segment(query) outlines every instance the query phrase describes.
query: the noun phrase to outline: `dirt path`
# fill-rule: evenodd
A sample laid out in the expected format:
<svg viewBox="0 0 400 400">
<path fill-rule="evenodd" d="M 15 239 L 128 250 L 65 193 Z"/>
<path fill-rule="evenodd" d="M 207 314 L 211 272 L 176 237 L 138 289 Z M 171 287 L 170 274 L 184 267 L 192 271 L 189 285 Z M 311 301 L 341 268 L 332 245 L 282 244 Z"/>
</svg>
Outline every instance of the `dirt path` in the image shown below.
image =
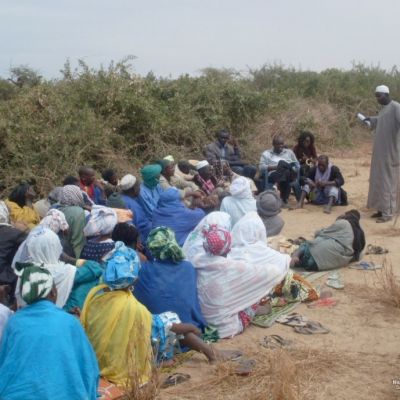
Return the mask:
<svg viewBox="0 0 400 400">
<path fill-rule="evenodd" d="M 397 378 L 400 382 L 400 309 L 389 306 L 374 298 L 375 286 L 379 279 L 377 273 L 370 271 L 365 272 L 346 268 L 341 271 L 345 284 L 345 289 L 341 291 L 332 290 L 334 296 L 339 302 L 336 307 L 328 309 L 311 309 L 302 303 L 295 311 L 320 322 L 332 331 L 326 335 L 301 335 L 296 333 L 289 327 L 277 324 L 268 329 L 264 329 L 252 326 L 242 334 L 230 340 L 220 341 L 216 347 L 244 349 L 248 355 L 259 360 L 270 357 L 271 350 L 266 350 L 259 345 L 259 341 L 267 334 L 278 334 L 295 342 L 295 346 L 305 354 L 310 353 L 302 359 L 298 354 L 294 358 L 295 368 L 299 368 L 295 374 L 302 377 L 296 398 L 303 398 L 320 400 L 333 399 L 337 400 L 344 399 L 360 400 L 375 399 L 400 399 L 400 390 L 393 385 L 392 380 Z M 385 257 L 387 264 L 391 263 L 396 274 L 400 277 L 400 219 L 396 230 L 392 223 L 376 224 L 365 207 L 368 189 L 368 181 L 371 144 L 365 144 L 357 149 L 357 157 L 350 158 L 346 153 L 331 159 L 342 169 L 346 182 L 345 187 L 349 195 L 349 207 L 336 207 L 330 215 L 324 214 L 321 208 L 307 205 L 304 210 L 286 211 L 281 212 L 286 222 L 282 235 L 293 238 L 300 235 L 311 238 L 315 230 L 330 224 L 346 209 L 356 208 L 360 210 L 362 217 L 361 223 L 366 233 L 367 243 L 378 244 L 390 250 L 387 256 L 363 256 L 365 260 L 372 260 L 381 264 Z M 259 399 L 280 398 L 284 400 L 293 397 L 269 397 L 267 392 L 258 393 L 255 387 L 263 385 L 263 371 L 257 371 L 257 379 L 246 377 L 229 380 L 230 390 L 227 389 L 223 379 L 219 381 L 215 378 L 221 373 L 221 367 L 209 366 L 200 355 L 195 355 L 177 370 L 191 374 L 191 380 L 174 388 L 161 390 L 159 399 L 199 399 L 211 396 L 215 399 Z M 242 390 L 250 378 L 252 383 L 247 392 Z M 319 279 L 315 284 L 323 284 L 327 277 Z M 303 374 L 302 368 L 309 369 L 309 373 Z M 264 374 L 267 380 L 268 370 Z M 277 357 L 278 364 L 282 358 Z M 282 368 L 286 367 L 282 360 Z"/>
</svg>

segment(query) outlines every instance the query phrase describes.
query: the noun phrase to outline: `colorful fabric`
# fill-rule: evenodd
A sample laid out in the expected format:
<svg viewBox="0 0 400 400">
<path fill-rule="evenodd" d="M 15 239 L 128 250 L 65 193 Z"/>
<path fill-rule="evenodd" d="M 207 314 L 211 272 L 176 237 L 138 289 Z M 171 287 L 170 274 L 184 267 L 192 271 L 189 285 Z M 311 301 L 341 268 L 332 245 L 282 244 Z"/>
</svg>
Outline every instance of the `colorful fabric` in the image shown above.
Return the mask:
<svg viewBox="0 0 400 400">
<path fill-rule="evenodd" d="M 37 265 L 33 264 L 23 264 L 17 263 L 16 268 L 20 272 L 21 286 L 21 296 L 26 303 L 30 304 L 42 299 L 46 298 L 50 293 L 53 286 L 53 279 L 51 273 L 47 270 Z"/>
<path fill-rule="evenodd" d="M 73 316 L 55 306 L 52 302 L 45 300 L 40 300 L 18 311 L 9 320 L 4 332 L 0 348 L 0 398 L 10 400 L 32 399 L 49 400 L 96 400 L 99 375 L 98 364 L 93 349 L 78 320 Z"/>
<path fill-rule="evenodd" d="M 138 280 L 135 282 L 134 293 L 136 299 L 146 307 L 153 314 L 160 314 L 167 311 L 175 312 L 183 323 L 191 323 L 200 329 L 203 330 L 207 324 L 201 312 L 197 292 L 197 275 L 196 271 L 191 263 L 187 261 L 182 261 L 178 263 L 174 263 L 170 261 L 159 261 L 156 260 L 143 263 L 142 267 L 139 272 Z"/>
<path fill-rule="evenodd" d="M 79 186 L 73 185 L 67 185 L 62 188 L 62 191 L 60 197 L 60 204 L 66 206 L 78 206 L 82 207 L 85 205 L 84 196 L 83 197 L 82 191 Z"/>
<path fill-rule="evenodd" d="M 187 237 L 205 215 L 204 211 L 199 208 L 191 209 L 186 207 L 181 200 L 179 191 L 175 188 L 166 189 L 161 195 L 157 207 L 154 209 L 152 217 L 152 227 L 154 228 L 162 226 L 170 228 L 175 234 L 176 240 L 179 245 L 182 246 Z"/>
<path fill-rule="evenodd" d="M 45 217 L 41 220 L 39 225 L 41 225 L 52 230 L 53 232 L 58 233 L 61 231 L 65 231 L 69 229 L 69 226 L 64 214 L 60 211 L 56 209 L 50 209 L 47 213 Z"/>
<path fill-rule="evenodd" d="M 10 226 L 10 215 L 7 206 L 4 201 L 0 201 L 0 225 L 5 225 Z"/>
<path fill-rule="evenodd" d="M 98 262 L 102 262 L 103 257 L 107 255 L 111 251 L 115 248 L 115 243 L 110 239 L 105 240 L 100 242 L 95 239 L 86 242 L 86 243 L 82 250 L 80 258 L 87 260 L 90 260 Z"/>
<path fill-rule="evenodd" d="M 154 258 L 164 261 L 169 260 L 175 263 L 178 263 L 184 259 L 184 255 L 181 248 L 176 241 L 174 233 L 172 230 L 166 227 L 159 227 L 152 230 L 149 235 L 147 241 L 147 246 Z"/>
<path fill-rule="evenodd" d="M 243 330 L 248 327 L 251 323 L 256 314 L 256 309 L 257 311 L 258 304 L 254 304 L 256 305 L 253 305 L 240 312 L 239 313 L 239 318 L 242 325 L 242 330 Z"/>
<path fill-rule="evenodd" d="M 121 242 L 119 241 L 115 243 L 115 250 L 106 258 L 106 266 L 103 277 L 103 280 L 108 286 L 112 290 L 122 289 L 127 288 L 132 285 L 138 276 L 140 267 L 140 260 L 138 254 L 132 249 L 126 246 Z"/>
<path fill-rule="evenodd" d="M 152 328 L 151 335 L 152 345 L 154 350 L 154 354 L 156 354 L 157 362 L 159 363 L 163 361 L 172 359 L 174 355 L 174 348 L 179 338 L 175 333 L 171 331 L 172 325 L 181 323 L 181 322 L 177 314 L 172 312 L 165 312 L 158 315 L 153 315 L 152 320 Z"/>
<path fill-rule="evenodd" d="M 38 225 L 40 221 L 40 216 L 33 208 L 26 206 L 21 207 L 16 203 L 5 199 L 5 203 L 8 208 L 10 214 L 10 220 L 15 223 L 16 222 L 21 222 L 27 225 L 29 229 L 33 229 L 37 225 Z"/>
<path fill-rule="evenodd" d="M 118 222 L 117 214 L 114 209 L 104 206 L 96 205 L 92 207 L 89 219 L 83 231 L 86 237 L 91 237 L 111 234 L 115 226 Z"/>
<path fill-rule="evenodd" d="M 162 170 L 162 167 L 158 164 L 151 164 L 143 167 L 140 171 L 143 181 L 143 182 L 148 188 L 153 189 L 157 186 L 159 182 L 159 178 Z"/>
<path fill-rule="evenodd" d="M 229 253 L 231 249 L 232 239 L 230 232 L 228 230 L 221 228 L 216 225 L 212 225 L 208 227 L 206 226 L 203 231 L 204 239 L 203 245 L 205 250 L 209 253 L 216 256 L 224 256 Z"/>
<path fill-rule="evenodd" d="M 102 377 L 119 385 L 126 385 L 132 382 L 130 378 L 133 374 L 137 375 L 140 385 L 145 383 L 150 379 L 152 362 L 151 341 L 152 316 L 148 310 L 136 300 L 129 290 L 119 290 L 109 291 L 108 285 L 99 285 L 91 290 L 85 302 L 81 316 L 81 322 L 95 350 L 100 367 Z"/>
</svg>

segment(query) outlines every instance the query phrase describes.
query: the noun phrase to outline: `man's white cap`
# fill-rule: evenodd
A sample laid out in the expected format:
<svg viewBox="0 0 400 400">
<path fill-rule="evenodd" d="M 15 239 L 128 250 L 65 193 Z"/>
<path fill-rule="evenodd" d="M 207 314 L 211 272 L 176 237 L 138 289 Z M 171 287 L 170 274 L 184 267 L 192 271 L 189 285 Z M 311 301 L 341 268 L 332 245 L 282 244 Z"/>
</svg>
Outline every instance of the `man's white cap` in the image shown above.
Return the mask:
<svg viewBox="0 0 400 400">
<path fill-rule="evenodd" d="M 384 93 L 389 94 L 389 90 L 388 86 L 384 85 L 380 85 L 376 87 L 375 92 L 376 93 Z"/>
<path fill-rule="evenodd" d="M 137 178 L 134 176 L 130 174 L 126 174 L 121 180 L 119 186 L 121 189 L 121 190 L 125 191 L 130 189 L 135 185 Z"/>
<path fill-rule="evenodd" d="M 208 161 L 206 160 L 201 160 L 203 161 L 199 161 L 196 166 L 196 169 L 199 170 L 202 168 L 203 168 L 209 165 Z"/>
</svg>

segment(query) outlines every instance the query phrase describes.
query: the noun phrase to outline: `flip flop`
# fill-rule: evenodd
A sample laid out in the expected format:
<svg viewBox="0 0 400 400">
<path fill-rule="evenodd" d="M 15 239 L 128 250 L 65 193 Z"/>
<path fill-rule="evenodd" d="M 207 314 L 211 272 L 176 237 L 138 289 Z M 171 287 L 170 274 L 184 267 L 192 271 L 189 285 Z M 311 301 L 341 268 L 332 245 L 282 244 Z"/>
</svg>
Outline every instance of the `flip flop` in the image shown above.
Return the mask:
<svg viewBox="0 0 400 400">
<path fill-rule="evenodd" d="M 319 322 L 313 321 L 308 321 L 307 325 L 302 327 L 294 327 L 294 332 L 308 335 L 315 334 L 326 334 L 330 332 L 328 328 L 323 327 Z"/>
<path fill-rule="evenodd" d="M 380 246 L 376 246 L 371 244 L 370 243 L 367 247 L 366 255 L 371 254 L 377 254 L 375 255 L 385 254 L 389 252 L 388 249 L 386 249 Z"/>
<path fill-rule="evenodd" d="M 174 373 L 166 378 L 166 379 L 161 386 L 161 388 L 164 388 L 172 386 L 176 386 L 176 385 L 184 382 L 189 380 L 192 377 L 188 374 L 180 373 Z"/>
<path fill-rule="evenodd" d="M 275 320 L 275 321 L 280 323 L 283 324 L 294 327 L 298 327 L 305 326 L 308 320 L 307 317 L 305 317 L 297 313 L 290 313 L 292 314 L 283 315 Z"/>
<path fill-rule="evenodd" d="M 372 270 L 381 269 L 382 267 L 382 265 L 378 264 L 376 264 L 373 262 L 362 261 L 356 264 L 349 265 L 349 268 L 353 269 L 362 270 Z"/>
<path fill-rule="evenodd" d="M 285 339 L 279 335 L 273 334 L 275 335 L 266 336 L 260 341 L 260 345 L 266 348 L 270 349 L 274 349 L 291 346 L 293 342 L 290 340 Z"/>
<path fill-rule="evenodd" d="M 241 359 L 244 353 L 238 350 L 219 350 L 216 354 L 216 359 L 219 361 L 237 361 Z"/>
<path fill-rule="evenodd" d="M 332 307 L 337 305 L 338 301 L 336 299 L 330 298 L 322 298 L 324 299 L 319 299 L 308 304 L 307 303 L 307 307 L 312 308 L 313 308 Z M 313 321 L 308 321 L 311 322 Z"/>
<path fill-rule="evenodd" d="M 234 373 L 237 375 L 242 376 L 246 376 L 250 375 L 252 371 L 253 371 L 256 364 L 256 361 L 252 359 L 243 359 L 238 362 L 238 366 L 235 369 Z"/>
</svg>

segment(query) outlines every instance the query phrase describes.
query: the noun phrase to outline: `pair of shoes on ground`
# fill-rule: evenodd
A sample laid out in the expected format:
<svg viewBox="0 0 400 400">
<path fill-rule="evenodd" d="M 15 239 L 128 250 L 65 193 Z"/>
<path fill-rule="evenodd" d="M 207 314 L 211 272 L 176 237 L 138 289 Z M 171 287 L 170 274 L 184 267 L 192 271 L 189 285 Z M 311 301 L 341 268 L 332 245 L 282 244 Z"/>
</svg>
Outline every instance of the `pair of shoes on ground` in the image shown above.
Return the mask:
<svg viewBox="0 0 400 400">
<path fill-rule="evenodd" d="M 298 333 L 310 335 L 313 334 L 326 334 L 330 332 L 330 330 L 322 326 L 319 322 L 310 320 L 308 318 L 297 313 L 293 313 L 281 316 L 275 321 L 293 327 L 295 332 Z"/>
<path fill-rule="evenodd" d="M 384 216 L 382 213 L 382 212 L 379 211 L 371 215 L 371 218 L 376 218 L 376 223 L 384 223 L 389 221 L 392 220 L 392 217 L 388 216 Z"/>
</svg>

